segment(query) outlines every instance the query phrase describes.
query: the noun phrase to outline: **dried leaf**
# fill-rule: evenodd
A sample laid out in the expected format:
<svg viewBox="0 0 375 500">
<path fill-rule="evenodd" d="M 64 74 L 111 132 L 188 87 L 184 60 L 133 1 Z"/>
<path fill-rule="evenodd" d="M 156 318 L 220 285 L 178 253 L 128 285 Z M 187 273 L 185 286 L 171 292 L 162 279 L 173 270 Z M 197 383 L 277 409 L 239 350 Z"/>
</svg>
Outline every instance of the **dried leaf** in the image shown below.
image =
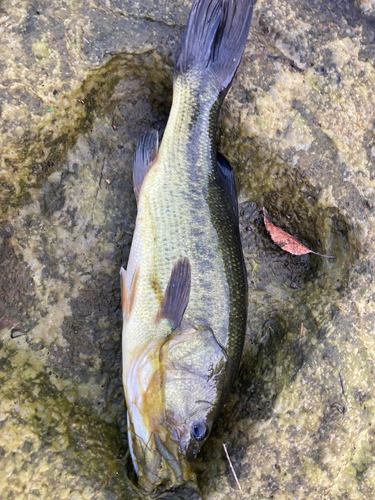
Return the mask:
<svg viewBox="0 0 375 500">
<path fill-rule="evenodd" d="M 271 237 L 273 241 L 285 251 L 294 255 L 304 255 L 310 253 L 323 257 L 330 258 L 336 258 L 333 256 L 323 255 L 313 251 L 307 248 L 291 235 L 279 228 L 267 220 L 265 208 L 263 206 L 264 222 L 265 226 Z"/>
</svg>

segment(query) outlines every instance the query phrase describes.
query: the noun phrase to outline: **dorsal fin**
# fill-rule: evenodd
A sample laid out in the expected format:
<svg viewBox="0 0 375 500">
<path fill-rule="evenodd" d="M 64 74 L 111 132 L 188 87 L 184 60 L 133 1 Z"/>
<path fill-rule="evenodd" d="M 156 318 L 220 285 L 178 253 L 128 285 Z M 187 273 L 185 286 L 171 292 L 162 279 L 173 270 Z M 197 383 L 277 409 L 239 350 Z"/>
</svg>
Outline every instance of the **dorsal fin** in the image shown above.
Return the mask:
<svg viewBox="0 0 375 500">
<path fill-rule="evenodd" d="M 228 161 L 221 153 L 217 152 L 217 172 L 220 179 L 223 185 L 226 194 L 229 201 L 237 222 L 239 225 L 239 216 L 237 194 L 234 175 L 230 164 Z"/>
<path fill-rule="evenodd" d="M 143 181 L 155 160 L 156 158 L 159 147 L 159 136 L 158 131 L 152 130 L 142 135 L 137 144 L 134 155 L 133 166 L 133 186 L 137 201 L 137 203 Z"/>
<path fill-rule="evenodd" d="M 191 268 L 189 259 L 185 257 L 181 257 L 175 264 L 172 270 L 170 279 L 164 294 L 160 308 L 157 315 L 157 322 L 163 319 L 168 319 L 172 326 L 172 331 L 178 328 L 181 322 L 184 313 L 189 301 L 191 282 Z"/>
</svg>

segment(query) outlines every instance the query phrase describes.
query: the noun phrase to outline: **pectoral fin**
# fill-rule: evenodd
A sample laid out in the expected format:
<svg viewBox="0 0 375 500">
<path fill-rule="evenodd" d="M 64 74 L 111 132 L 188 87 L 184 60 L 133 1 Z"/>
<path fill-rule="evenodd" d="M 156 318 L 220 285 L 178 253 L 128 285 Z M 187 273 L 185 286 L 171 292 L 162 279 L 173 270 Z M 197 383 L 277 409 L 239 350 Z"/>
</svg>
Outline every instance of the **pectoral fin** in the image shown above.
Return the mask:
<svg viewBox="0 0 375 500">
<path fill-rule="evenodd" d="M 155 160 L 156 158 L 159 147 L 159 138 L 158 133 L 155 129 L 142 135 L 138 142 L 134 155 L 133 170 L 133 183 L 135 195 L 138 202 L 140 192 L 143 181 Z"/>
<path fill-rule="evenodd" d="M 172 270 L 170 279 L 162 300 L 162 303 L 157 315 L 157 321 L 164 319 L 168 319 L 172 326 L 172 331 L 178 328 L 181 322 L 184 313 L 189 301 L 191 282 L 191 266 L 188 258 L 184 257 L 179 259 L 174 266 Z"/>
</svg>

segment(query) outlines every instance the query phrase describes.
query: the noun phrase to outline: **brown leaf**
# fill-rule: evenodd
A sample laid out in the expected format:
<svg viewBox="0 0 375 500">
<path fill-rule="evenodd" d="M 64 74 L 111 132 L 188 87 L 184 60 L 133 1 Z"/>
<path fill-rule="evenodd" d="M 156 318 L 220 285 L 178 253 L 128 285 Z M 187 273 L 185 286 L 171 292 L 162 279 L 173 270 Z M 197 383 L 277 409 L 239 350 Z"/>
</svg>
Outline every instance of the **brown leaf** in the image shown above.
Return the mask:
<svg viewBox="0 0 375 500">
<path fill-rule="evenodd" d="M 294 255 L 304 255 L 310 253 L 323 257 L 330 258 L 336 258 L 332 256 L 323 255 L 313 251 L 307 248 L 291 235 L 279 228 L 267 220 L 265 208 L 263 206 L 264 222 L 265 226 L 271 237 L 273 241 L 285 251 L 290 253 Z"/>
</svg>

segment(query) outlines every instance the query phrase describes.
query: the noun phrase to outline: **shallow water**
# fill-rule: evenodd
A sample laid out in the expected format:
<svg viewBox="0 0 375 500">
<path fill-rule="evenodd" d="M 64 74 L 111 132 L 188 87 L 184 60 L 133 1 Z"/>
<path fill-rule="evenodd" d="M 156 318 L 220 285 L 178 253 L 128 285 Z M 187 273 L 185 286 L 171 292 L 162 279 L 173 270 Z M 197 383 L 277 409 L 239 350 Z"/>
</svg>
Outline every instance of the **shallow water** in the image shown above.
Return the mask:
<svg viewBox="0 0 375 500">
<path fill-rule="evenodd" d="M 374 228 L 375 124 L 374 119 L 375 59 L 372 11 L 365 11 L 363 2 L 261 1 L 256 4 L 252 28 L 242 62 L 221 114 L 218 146 L 232 164 L 238 182 L 242 239 L 249 278 L 249 321 L 243 361 L 235 387 L 211 437 L 197 461 L 196 468 L 203 498 L 358 499 L 373 497 L 374 358 Z M 3 499 L 126 499 L 134 497 L 125 470 L 126 453 L 125 412 L 121 382 L 121 322 L 118 270 L 128 259 L 136 212 L 131 179 L 132 156 L 137 138 L 148 128 L 164 128 L 171 102 L 173 58 L 191 5 L 179 1 L 168 7 L 145 0 L 136 4 L 123 2 L 25 2 L 21 6 L 5 1 L 0 14 L 8 42 L 4 41 L 0 91 L 1 113 L 1 154 L 0 356 L 2 384 L 0 390 L 0 492 Z M 264 205 L 271 220 L 314 251 L 336 256 L 334 261 L 309 254 L 298 258 L 283 252 L 270 240 L 261 218 Z M 226 443 L 243 492 L 238 492 L 222 444 Z"/>
</svg>

